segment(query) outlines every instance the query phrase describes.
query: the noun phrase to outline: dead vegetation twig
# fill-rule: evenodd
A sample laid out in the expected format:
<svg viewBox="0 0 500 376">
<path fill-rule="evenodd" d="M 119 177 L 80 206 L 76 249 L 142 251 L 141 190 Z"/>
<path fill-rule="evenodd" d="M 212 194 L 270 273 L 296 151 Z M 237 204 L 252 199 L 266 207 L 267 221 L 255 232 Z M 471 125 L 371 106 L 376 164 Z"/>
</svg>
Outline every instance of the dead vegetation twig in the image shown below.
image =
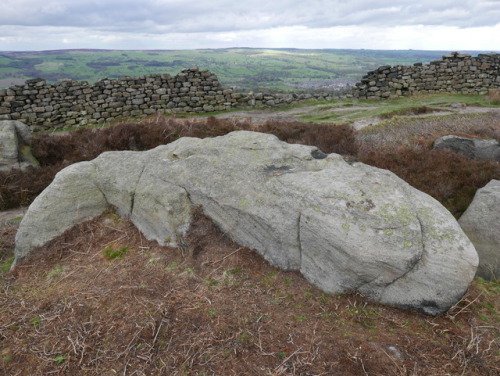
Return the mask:
<svg viewBox="0 0 500 376">
<path fill-rule="evenodd" d="M 452 320 L 454 320 L 457 316 L 463 312 L 468 308 L 471 306 L 482 296 L 483 292 L 481 292 L 478 296 L 473 299 L 473 300 L 469 301 L 464 298 L 463 298 L 452 306 L 448 311 L 445 315 Z M 466 303 L 466 305 L 460 308 L 458 307 L 463 304 Z"/>
<path fill-rule="evenodd" d="M 231 256 L 239 252 L 244 248 L 241 247 L 236 250 L 225 256 L 220 259 L 212 261 L 208 261 L 202 264 L 203 265 L 214 265 L 218 263 L 222 262 Z"/>
</svg>

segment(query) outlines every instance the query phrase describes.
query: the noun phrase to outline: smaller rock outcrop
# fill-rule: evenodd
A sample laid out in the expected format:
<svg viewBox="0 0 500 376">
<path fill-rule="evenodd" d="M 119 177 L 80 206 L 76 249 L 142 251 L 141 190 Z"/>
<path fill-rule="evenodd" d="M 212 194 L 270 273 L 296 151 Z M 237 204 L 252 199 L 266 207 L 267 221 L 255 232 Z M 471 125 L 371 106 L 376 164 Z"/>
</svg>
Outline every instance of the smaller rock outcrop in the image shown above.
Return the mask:
<svg viewBox="0 0 500 376">
<path fill-rule="evenodd" d="M 500 161 L 500 143 L 493 139 L 485 139 L 471 138 L 453 135 L 447 135 L 449 136 L 444 136 L 435 141 L 433 149 L 447 149 L 463 155 L 471 159 L 480 159 L 485 160 Z"/>
<path fill-rule="evenodd" d="M 30 131 L 26 124 L 19 121 L 9 120 L 0 121 L 0 171 L 7 171 L 13 169 L 24 169 L 30 166 L 37 167 L 38 163 L 31 153 L 30 144 Z"/>
<path fill-rule="evenodd" d="M 466 234 L 474 245 L 478 253 L 479 259 L 479 266 L 477 271 L 477 275 L 485 279 L 500 279 L 500 180 L 492 180 L 484 187 L 478 190 L 471 204 L 459 220 L 459 223 Z"/>
</svg>

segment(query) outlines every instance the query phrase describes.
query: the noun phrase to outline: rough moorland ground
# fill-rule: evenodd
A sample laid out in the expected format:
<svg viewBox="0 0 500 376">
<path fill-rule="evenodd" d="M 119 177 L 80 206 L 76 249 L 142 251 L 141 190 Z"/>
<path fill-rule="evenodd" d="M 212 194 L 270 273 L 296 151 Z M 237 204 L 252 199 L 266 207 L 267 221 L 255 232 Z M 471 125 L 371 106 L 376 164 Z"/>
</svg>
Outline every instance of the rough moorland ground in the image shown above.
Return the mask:
<svg viewBox="0 0 500 376">
<path fill-rule="evenodd" d="M 115 375 L 478 375 L 497 375 L 500 370 L 499 334 L 500 286 L 495 283 L 476 280 L 462 300 L 444 316 L 435 318 L 369 303 L 359 295 L 328 296 L 306 282 L 298 273 L 281 271 L 271 267 L 253 251 L 234 244 L 207 219 L 199 215 L 182 248 L 172 249 L 147 241 L 129 222 L 109 213 L 99 219 L 79 226 L 44 247 L 42 256 L 28 261 L 2 280 L 0 299 L 0 367 L 6 375 Z M 2 235 L 8 234 L 13 229 L 5 228 Z"/>
<path fill-rule="evenodd" d="M 402 375 L 499 375 L 500 368 L 500 283 L 476 279 L 463 299 L 444 316 L 432 317 L 369 303 L 359 295 L 328 296 L 310 285 L 297 273 L 283 272 L 271 267 L 251 250 L 239 247 L 200 214 L 181 248 L 172 249 L 147 241 L 131 224 L 110 212 L 94 221 L 80 225 L 44 247 L 41 257 L 30 260 L 9 274 L 17 218 L 10 218 L 0 230 L 0 375 Z M 390 169 L 419 188 L 432 194 L 458 215 L 468 203 L 476 190 L 493 178 L 499 178 L 498 163 L 472 161 L 450 152 L 428 150 L 432 140 L 449 131 L 499 139 L 500 119 L 494 112 L 472 114 L 458 113 L 445 116 L 408 118 L 397 115 L 358 132 L 345 125 L 289 123 L 277 121 L 260 124 L 238 120 L 152 118 L 139 124 L 126 124 L 99 130 L 81 130 L 58 136 L 37 135 L 34 148 L 44 167 L 35 173 L 1 175 L 2 198 L 27 203 L 49 182 L 55 172 L 69 163 L 93 158 L 104 150 L 143 150 L 188 135 L 202 137 L 221 135 L 235 129 L 252 129 L 276 134 L 283 140 L 317 145 L 325 151 L 343 153 L 348 158 Z"/>
</svg>

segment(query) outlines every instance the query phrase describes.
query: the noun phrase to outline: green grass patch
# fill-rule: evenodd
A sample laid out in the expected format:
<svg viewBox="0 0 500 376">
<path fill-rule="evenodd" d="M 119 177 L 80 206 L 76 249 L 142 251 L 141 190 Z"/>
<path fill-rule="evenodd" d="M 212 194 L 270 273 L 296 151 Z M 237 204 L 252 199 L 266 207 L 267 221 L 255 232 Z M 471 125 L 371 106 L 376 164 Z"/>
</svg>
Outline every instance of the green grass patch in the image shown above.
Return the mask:
<svg viewBox="0 0 500 376">
<path fill-rule="evenodd" d="M 299 322 L 307 321 L 307 317 L 304 315 L 297 315 L 296 317 L 295 315 L 295 319 L 298 323 Z"/>
<path fill-rule="evenodd" d="M 179 264 L 179 263 L 175 261 L 170 263 L 167 266 L 167 271 L 172 272 L 176 270 L 178 268 Z"/>
<path fill-rule="evenodd" d="M 63 364 L 66 360 L 68 357 L 68 355 L 66 354 L 61 354 L 56 356 L 55 356 L 53 360 L 56 364 Z"/>
<path fill-rule="evenodd" d="M 208 312 L 208 314 L 210 318 L 214 318 L 218 316 L 218 312 L 217 311 L 213 309 L 209 309 Z"/>
<path fill-rule="evenodd" d="M 42 321 L 41 317 L 38 317 L 38 316 L 30 320 L 30 322 L 33 326 L 37 330 L 40 325 Z"/>
<path fill-rule="evenodd" d="M 117 249 L 115 249 L 112 245 L 108 245 L 103 251 L 104 256 L 109 260 L 111 260 L 119 258 L 123 258 L 128 251 L 130 249 L 126 246 L 121 247 Z"/>
<path fill-rule="evenodd" d="M 54 279 L 59 277 L 63 274 L 64 270 L 64 267 L 60 265 L 55 265 L 47 274 L 47 278 L 50 279 Z"/>
<path fill-rule="evenodd" d="M 477 287 L 485 294 L 489 296 L 497 296 L 500 300 L 500 280 L 486 280 L 480 277 L 476 277 L 474 281 Z"/>
<path fill-rule="evenodd" d="M 344 122 L 348 123 L 361 119 L 372 118 L 391 119 L 397 117 L 404 117 L 414 115 L 428 114 L 439 111 L 452 111 L 457 108 L 469 106 L 496 107 L 498 105 L 492 105 L 486 96 L 472 95 L 444 94 L 431 94 L 410 97 L 406 97 L 383 101 L 377 100 L 368 100 L 362 99 L 357 101 L 349 99 L 345 100 L 328 101 L 322 106 L 318 106 L 312 113 L 303 115 L 302 120 L 308 122 L 334 122 L 340 119 Z M 338 110 L 347 107 L 353 107 L 357 107 L 350 111 Z"/>
<path fill-rule="evenodd" d="M 17 216 L 15 217 L 10 218 L 6 221 L 13 222 L 20 222 L 23 218 L 23 216 Z"/>
<path fill-rule="evenodd" d="M 0 265 L 0 272 L 1 274 L 5 274 L 9 272 L 12 265 L 14 261 L 14 257 L 9 257 L 1 262 Z"/>
</svg>

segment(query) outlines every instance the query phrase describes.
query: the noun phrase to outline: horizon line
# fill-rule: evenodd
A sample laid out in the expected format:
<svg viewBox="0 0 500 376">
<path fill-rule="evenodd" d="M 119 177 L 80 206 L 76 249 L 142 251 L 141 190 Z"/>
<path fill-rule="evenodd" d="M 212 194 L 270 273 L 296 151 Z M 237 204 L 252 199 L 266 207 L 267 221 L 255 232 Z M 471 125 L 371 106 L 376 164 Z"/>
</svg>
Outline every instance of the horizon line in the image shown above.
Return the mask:
<svg viewBox="0 0 500 376">
<path fill-rule="evenodd" d="M 435 52 L 480 52 L 499 53 L 500 51 L 480 50 L 469 50 L 471 49 L 455 51 L 440 49 L 431 49 L 427 50 L 423 49 L 414 49 L 410 48 L 406 49 L 383 49 L 361 48 L 308 48 L 286 47 L 275 47 L 271 48 L 261 47 L 240 47 L 236 46 L 234 47 L 206 48 L 165 49 L 123 49 L 119 48 L 115 49 L 111 48 L 78 48 L 56 49 L 32 50 L 0 50 L 0 53 L 26 53 L 37 52 L 37 53 L 61 51 L 120 51 L 129 51 L 133 52 L 140 51 L 163 52 L 170 51 L 192 51 L 215 50 L 235 50 L 239 49 L 256 50 L 286 50 L 309 51 L 313 50 L 318 51 L 330 50 L 347 51 L 412 51 Z"/>
</svg>

